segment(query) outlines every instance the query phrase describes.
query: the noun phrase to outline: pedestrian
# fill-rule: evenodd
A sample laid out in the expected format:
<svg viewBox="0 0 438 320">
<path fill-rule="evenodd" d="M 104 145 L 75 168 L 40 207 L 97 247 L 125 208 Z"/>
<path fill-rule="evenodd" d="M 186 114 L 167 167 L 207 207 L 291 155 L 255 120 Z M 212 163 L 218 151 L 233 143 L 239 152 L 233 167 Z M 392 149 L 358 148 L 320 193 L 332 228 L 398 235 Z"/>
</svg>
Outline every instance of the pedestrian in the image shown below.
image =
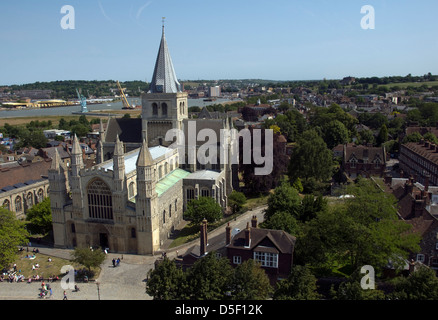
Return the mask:
<svg viewBox="0 0 438 320">
<path fill-rule="evenodd" d="M 68 300 L 67 297 L 66 291 L 64 291 L 64 296 L 63 300 Z"/>
<path fill-rule="evenodd" d="M 112 262 L 114 268 L 115 266 L 115 259 L 113 257 Z"/>
</svg>

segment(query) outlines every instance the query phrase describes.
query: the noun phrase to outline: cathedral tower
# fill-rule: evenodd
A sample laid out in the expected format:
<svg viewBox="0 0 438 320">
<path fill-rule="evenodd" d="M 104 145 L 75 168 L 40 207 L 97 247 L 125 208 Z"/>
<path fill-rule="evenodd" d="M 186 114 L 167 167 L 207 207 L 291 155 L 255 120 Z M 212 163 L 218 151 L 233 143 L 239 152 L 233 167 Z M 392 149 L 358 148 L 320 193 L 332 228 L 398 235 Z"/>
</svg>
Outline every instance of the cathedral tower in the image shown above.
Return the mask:
<svg viewBox="0 0 438 320">
<path fill-rule="evenodd" d="M 188 108 L 187 93 L 182 91 L 182 87 L 177 78 L 169 51 L 166 39 L 163 25 L 161 40 L 149 92 L 142 94 L 142 134 L 149 146 L 163 145 L 168 146 L 172 142 L 165 142 L 165 136 L 168 130 L 173 128 L 183 130 L 183 120 L 188 118 Z"/>
<path fill-rule="evenodd" d="M 138 254 L 152 254 L 160 248 L 160 230 L 159 219 L 157 209 L 158 196 L 155 188 L 156 182 L 156 174 L 153 160 L 147 144 L 144 139 L 136 164 L 137 170 L 137 193 L 135 202 L 136 204 L 137 228 L 138 232 Z"/>
<path fill-rule="evenodd" d="M 50 193 L 49 193 L 52 216 L 53 233 L 55 245 L 61 247 L 66 245 L 65 224 L 64 207 L 69 200 L 68 195 L 68 171 L 62 162 L 56 147 L 55 155 L 48 173 L 50 188 Z"/>
</svg>

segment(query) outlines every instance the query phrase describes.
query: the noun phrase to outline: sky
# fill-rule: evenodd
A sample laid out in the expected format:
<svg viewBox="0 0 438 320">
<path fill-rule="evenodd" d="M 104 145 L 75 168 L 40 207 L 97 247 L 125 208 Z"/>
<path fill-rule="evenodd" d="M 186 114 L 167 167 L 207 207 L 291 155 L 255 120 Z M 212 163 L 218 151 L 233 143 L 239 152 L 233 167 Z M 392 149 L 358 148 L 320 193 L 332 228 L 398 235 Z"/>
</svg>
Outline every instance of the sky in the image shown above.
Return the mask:
<svg viewBox="0 0 438 320">
<path fill-rule="evenodd" d="M 263 0 L 184 0 L 19 0 L 1 0 L 0 5 L 0 85 L 5 85 L 62 80 L 134 80 L 151 81 L 161 36 L 162 17 L 165 17 L 165 34 L 177 76 L 181 80 L 249 79 L 285 80 L 304 80 L 339 79 L 348 76 L 356 77 L 422 75 L 429 73 L 438 74 L 438 25 L 436 21 L 438 0 Z M 362 29 L 363 22 L 370 23 L 370 11 L 360 12 L 365 4 L 374 8 L 374 29 Z M 67 17 L 74 17 L 74 29 L 64 29 L 61 24 L 63 20 L 71 26 L 73 19 L 67 21 Z M 71 5 L 75 12 L 60 12 L 64 5 Z"/>
</svg>

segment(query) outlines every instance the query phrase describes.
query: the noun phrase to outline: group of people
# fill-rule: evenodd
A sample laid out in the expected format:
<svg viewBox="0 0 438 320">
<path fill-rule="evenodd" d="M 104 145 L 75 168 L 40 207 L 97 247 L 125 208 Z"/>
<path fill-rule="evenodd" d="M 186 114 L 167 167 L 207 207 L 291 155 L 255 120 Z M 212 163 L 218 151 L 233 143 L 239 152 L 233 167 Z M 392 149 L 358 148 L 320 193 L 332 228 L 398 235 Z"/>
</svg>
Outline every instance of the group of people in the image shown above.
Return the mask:
<svg viewBox="0 0 438 320">
<path fill-rule="evenodd" d="M 115 267 L 119 266 L 120 262 L 120 258 L 114 259 L 113 257 L 112 261 L 113 267 Z"/>
</svg>

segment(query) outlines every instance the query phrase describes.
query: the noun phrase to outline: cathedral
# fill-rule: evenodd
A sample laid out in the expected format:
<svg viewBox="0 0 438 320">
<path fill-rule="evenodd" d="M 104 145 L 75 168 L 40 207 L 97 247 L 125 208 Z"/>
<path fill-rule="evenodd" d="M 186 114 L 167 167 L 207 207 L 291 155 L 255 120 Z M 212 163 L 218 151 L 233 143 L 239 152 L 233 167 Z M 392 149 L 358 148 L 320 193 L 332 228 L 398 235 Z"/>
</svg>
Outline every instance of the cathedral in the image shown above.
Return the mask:
<svg viewBox="0 0 438 320">
<path fill-rule="evenodd" d="M 195 141 L 190 141 L 190 129 L 195 130 L 196 138 L 201 130 L 207 129 L 219 136 L 222 129 L 231 129 L 230 119 L 214 119 L 207 117 L 189 119 L 187 93 L 183 92 L 182 87 L 176 76 L 167 44 L 163 25 L 162 35 L 149 92 L 141 94 L 142 110 L 141 118 L 135 119 L 109 118 L 105 131 L 101 125 L 95 165 L 85 169 L 78 139 L 74 137 L 71 164 L 67 169 L 56 153 L 49 171 L 49 180 L 53 229 L 55 246 L 66 248 L 98 246 L 108 248 L 112 252 L 129 253 L 146 255 L 157 252 L 176 227 L 184 218 L 184 212 L 188 202 L 201 196 L 211 197 L 225 209 L 227 205 L 227 197 L 238 185 L 236 164 L 218 159 L 208 162 L 198 160 L 197 154 L 202 146 Z M 228 158 L 232 150 L 227 141 L 211 143 L 210 147 L 217 148 L 217 154 L 224 154 Z M 184 133 L 182 141 L 175 139 L 169 142 L 165 136 L 172 128 Z M 175 141 L 179 142 L 180 148 L 171 147 Z"/>
</svg>

